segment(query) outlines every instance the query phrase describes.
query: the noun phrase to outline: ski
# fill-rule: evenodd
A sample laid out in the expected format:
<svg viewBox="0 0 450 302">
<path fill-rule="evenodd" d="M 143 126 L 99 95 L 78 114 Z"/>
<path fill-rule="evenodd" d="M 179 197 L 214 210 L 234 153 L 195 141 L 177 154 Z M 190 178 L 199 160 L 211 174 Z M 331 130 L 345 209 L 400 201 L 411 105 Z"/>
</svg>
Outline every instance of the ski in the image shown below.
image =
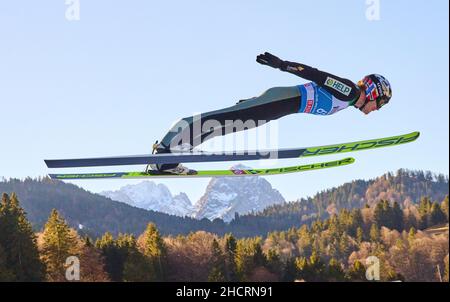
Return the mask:
<svg viewBox="0 0 450 302">
<path fill-rule="evenodd" d="M 240 151 L 216 153 L 212 152 L 197 151 L 191 152 L 144 155 L 94 158 L 67 159 L 45 160 L 48 168 L 86 167 L 95 166 L 131 165 L 152 164 L 182 163 L 199 162 L 241 161 L 246 160 L 277 159 L 294 158 L 336 154 L 356 151 L 367 150 L 409 143 L 415 141 L 419 136 L 420 132 L 414 132 L 407 134 L 382 138 L 329 145 L 315 147 L 284 149 L 265 150 L 253 151 Z"/>
<path fill-rule="evenodd" d="M 231 177 L 254 176 L 264 176 L 277 175 L 323 169 L 348 165 L 354 163 L 354 158 L 345 158 L 340 160 L 319 163 L 315 163 L 295 166 L 263 169 L 241 169 L 219 170 L 200 170 L 193 174 L 186 175 L 182 174 L 173 174 L 165 172 L 154 171 L 144 172 L 125 172 L 103 173 L 66 174 L 49 174 L 50 178 L 54 179 L 63 180 L 98 179 L 109 179 L 113 178 L 126 179 L 155 178 L 175 178 L 198 177 Z"/>
</svg>

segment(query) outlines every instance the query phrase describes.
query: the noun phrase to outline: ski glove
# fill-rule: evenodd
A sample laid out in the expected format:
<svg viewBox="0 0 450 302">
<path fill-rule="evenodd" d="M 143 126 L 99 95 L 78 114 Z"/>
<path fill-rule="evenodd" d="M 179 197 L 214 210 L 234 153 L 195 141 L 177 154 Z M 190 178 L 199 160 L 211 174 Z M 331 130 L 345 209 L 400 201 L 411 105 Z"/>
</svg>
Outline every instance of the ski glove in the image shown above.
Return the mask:
<svg viewBox="0 0 450 302">
<path fill-rule="evenodd" d="M 271 66 L 269 67 L 277 68 L 277 69 L 282 67 L 284 62 L 284 61 L 277 57 L 267 52 L 263 53 L 265 54 L 261 54 L 257 56 L 256 61 L 261 64 Z"/>
</svg>

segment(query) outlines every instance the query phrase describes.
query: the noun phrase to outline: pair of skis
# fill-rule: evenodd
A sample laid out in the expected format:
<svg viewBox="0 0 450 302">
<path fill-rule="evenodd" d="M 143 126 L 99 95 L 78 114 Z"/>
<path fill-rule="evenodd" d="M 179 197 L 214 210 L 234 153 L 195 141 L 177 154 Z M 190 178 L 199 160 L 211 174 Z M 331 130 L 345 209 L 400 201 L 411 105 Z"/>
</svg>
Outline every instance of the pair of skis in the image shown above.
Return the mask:
<svg viewBox="0 0 450 302">
<path fill-rule="evenodd" d="M 236 161 L 251 160 L 297 158 L 345 153 L 399 145 L 415 141 L 419 136 L 420 132 L 413 132 L 408 134 L 369 140 L 315 147 L 285 149 L 254 151 L 214 153 L 208 152 L 191 152 L 145 155 L 95 158 L 69 159 L 45 160 L 48 168 L 58 168 L 127 165 L 182 163 L 205 162 Z M 50 178 L 63 180 L 76 179 L 134 178 L 158 178 L 181 177 L 205 177 L 228 176 L 276 175 L 337 167 L 352 164 L 355 160 L 350 157 L 340 160 L 296 166 L 267 169 L 242 169 L 220 170 L 200 170 L 192 174 L 176 174 L 159 171 L 137 172 L 93 173 L 71 174 L 50 174 Z"/>
</svg>

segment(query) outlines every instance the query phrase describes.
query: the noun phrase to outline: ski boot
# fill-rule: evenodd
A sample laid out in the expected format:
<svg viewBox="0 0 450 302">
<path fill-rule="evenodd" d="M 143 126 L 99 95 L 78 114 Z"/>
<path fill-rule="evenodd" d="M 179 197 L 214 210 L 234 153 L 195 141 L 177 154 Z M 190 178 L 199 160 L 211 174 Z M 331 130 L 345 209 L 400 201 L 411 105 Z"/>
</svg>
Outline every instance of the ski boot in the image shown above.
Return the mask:
<svg viewBox="0 0 450 302">
<path fill-rule="evenodd" d="M 197 174 L 197 171 L 188 168 L 179 163 L 172 164 L 148 164 L 145 171 L 147 174 L 151 171 L 156 171 L 164 173 L 172 174 L 185 175 L 192 175 Z M 153 145 L 152 150 L 152 154 L 172 153 L 170 148 L 167 148 L 157 141 Z M 189 144 L 189 147 L 185 146 L 181 146 L 176 149 L 182 152 L 190 152 L 192 149 Z"/>
</svg>

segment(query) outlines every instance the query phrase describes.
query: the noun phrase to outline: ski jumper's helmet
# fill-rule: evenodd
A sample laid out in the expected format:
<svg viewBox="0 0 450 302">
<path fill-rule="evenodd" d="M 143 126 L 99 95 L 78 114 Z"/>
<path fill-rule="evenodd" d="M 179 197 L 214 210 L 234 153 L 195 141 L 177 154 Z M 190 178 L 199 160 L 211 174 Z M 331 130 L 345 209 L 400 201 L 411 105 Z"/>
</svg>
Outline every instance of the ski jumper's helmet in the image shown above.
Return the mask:
<svg viewBox="0 0 450 302">
<path fill-rule="evenodd" d="M 376 101 L 377 107 L 379 110 L 383 105 L 387 104 L 392 96 L 392 91 L 391 86 L 388 80 L 382 76 L 377 74 L 372 74 L 367 76 L 359 83 L 365 93 L 366 99 L 364 105 L 371 101 Z"/>
</svg>

